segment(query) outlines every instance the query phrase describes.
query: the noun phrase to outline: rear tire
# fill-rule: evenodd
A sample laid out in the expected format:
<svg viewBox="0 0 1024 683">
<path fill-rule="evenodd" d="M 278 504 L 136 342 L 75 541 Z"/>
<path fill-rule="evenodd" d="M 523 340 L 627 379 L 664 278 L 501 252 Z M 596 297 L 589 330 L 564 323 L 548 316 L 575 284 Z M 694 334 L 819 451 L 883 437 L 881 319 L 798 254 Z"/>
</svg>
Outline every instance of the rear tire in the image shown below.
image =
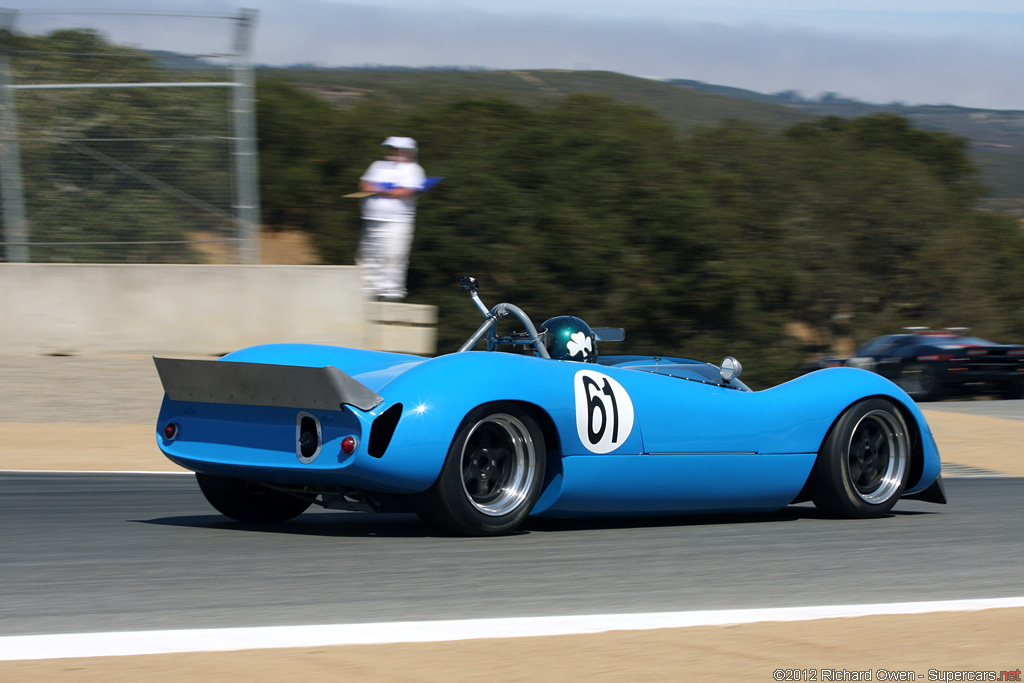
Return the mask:
<svg viewBox="0 0 1024 683">
<path fill-rule="evenodd" d="M 910 446 L 906 425 L 898 409 L 887 399 L 869 399 L 853 405 L 844 412 L 824 442 L 811 476 L 813 484 L 813 500 L 817 508 L 828 514 L 849 518 L 872 518 L 884 516 L 895 505 L 905 488 L 910 468 Z"/>
<path fill-rule="evenodd" d="M 546 453 L 543 434 L 536 421 L 526 410 L 514 404 L 496 403 L 476 408 L 464 419 L 455 436 L 438 479 L 430 489 L 413 497 L 417 513 L 428 525 L 450 533 L 475 536 L 489 536 L 506 534 L 514 531 L 524 522 L 540 495 L 544 481 Z"/>
<path fill-rule="evenodd" d="M 272 523 L 284 522 L 297 516 L 310 507 L 311 501 L 289 495 L 246 480 L 215 476 L 197 472 L 196 477 L 201 490 L 208 501 L 213 507 L 227 517 L 243 522 Z"/>
<path fill-rule="evenodd" d="M 1016 400 L 1024 398 L 1024 382 L 1017 382 L 1002 385 L 999 390 L 1001 398 L 1008 400 Z"/>
</svg>

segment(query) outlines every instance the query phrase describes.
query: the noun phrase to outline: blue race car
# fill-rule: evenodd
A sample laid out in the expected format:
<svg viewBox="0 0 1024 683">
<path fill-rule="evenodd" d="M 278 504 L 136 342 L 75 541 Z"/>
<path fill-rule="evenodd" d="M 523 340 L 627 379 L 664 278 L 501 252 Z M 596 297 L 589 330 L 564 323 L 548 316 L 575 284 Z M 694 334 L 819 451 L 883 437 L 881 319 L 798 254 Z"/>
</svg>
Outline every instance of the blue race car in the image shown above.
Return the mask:
<svg viewBox="0 0 1024 683">
<path fill-rule="evenodd" d="M 518 529 L 529 516 L 592 517 L 771 511 L 808 499 L 828 515 L 859 518 L 883 517 L 901 497 L 945 503 L 937 446 L 921 412 L 904 391 L 876 373 L 845 367 L 820 370 L 767 390 L 752 392 L 739 380 L 740 364 L 729 356 L 718 366 L 685 358 L 598 355 L 597 343 L 623 339 L 622 329 L 592 329 L 578 317 L 560 316 L 537 327 L 521 309 L 507 302 L 488 309 L 478 297 L 476 280 L 463 278 L 463 285 L 486 320 L 457 352 L 435 358 L 320 345 L 278 344 L 249 347 L 216 360 L 154 359 L 165 391 L 156 434 L 158 445 L 171 461 L 196 472 L 199 487 L 215 509 L 236 520 L 269 523 L 290 520 L 314 504 L 333 509 L 380 511 L 414 510 L 429 526 L 452 534 L 501 535 Z M 502 318 L 518 320 L 524 331 L 498 335 Z M 496 353 L 502 343 L 526 353 Z M 482 341 L 488 351 L 473 350 Z"/>
</svg>

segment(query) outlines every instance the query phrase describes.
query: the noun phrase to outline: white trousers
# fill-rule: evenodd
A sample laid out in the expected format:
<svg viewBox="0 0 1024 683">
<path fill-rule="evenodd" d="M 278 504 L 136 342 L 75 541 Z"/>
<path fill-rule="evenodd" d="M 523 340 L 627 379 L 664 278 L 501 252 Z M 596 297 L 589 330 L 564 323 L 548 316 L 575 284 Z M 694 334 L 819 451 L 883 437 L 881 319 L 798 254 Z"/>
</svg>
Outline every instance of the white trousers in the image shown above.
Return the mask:
<svg viewBox="0 0 1024 683">
<path fill-rule="evenodd" d="M 368 296 L 389 300 L 400 300 L 406 297 L 406 279 L 409 256 L 415 225 L 411 222 L 400 222 L 369 220 L 364 220 L 364 230 L 357 260 L 363 269 L 363 288 Z"/>
</svg>

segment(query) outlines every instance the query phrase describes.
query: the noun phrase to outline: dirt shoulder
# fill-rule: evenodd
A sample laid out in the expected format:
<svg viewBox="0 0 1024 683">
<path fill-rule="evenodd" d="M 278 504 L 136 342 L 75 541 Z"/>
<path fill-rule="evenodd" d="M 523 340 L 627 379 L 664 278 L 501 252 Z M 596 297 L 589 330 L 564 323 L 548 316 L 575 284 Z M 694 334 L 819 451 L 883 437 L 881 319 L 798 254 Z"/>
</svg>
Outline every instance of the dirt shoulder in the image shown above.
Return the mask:
<svg viewBox="0 0 1024 683">
<path fill-rule="evenodd" d="M 391 645 L 355 646 L 168 655 L 0 662 L 0 680 L 93 683 L 117 681 L 177 682 L 191 680 L 220 683 L 303 680 L 379 682 L 520 681 L 628 681 L 919 680 L 998 680 L 956 677 L 939 672 L 1019 671 L 1024 661 L 1024 609 L 999 609 L 975 612 L 830 619 L 802 622 L 752 624 L 536 638 Z M 913 678 L 890 678 L 890 672 L 912 672 Z M 790 670 L 790 679 L 775 671 Z"/>
<path fill-rule="evenodd" d="M 1014 476 L 1024 476 L 1024 420 L 1013 420 L 929 410 L 925 409 L 924 413 L 935 437 L 943 463 L 983 469 Z"/>
<path fill-rule="evenodd" d="M 155 420 L 164 394 L 151 357 L 145 356 L 21 356 L 0 354 L 0 465 L 0 469 L 35 470 L 64 470 L 175 471 L 175 467 L 160 454 L 155 443 Z M 927 409 L 927 403 L 923 409 L 938 443 L 943 463 L 1024 476 L 1024 420 L 1010 420 Z M 956 476 L 955 467 L 946 476 Z"/>
<path fill-rule="evenodd" d="M 136 471 L 183 471 L 163 457 L 156 445 L 155 424 L 124 424 L 81 422 L 0 422 L 0 470 Z M 924 411 L 939 446 L 944 466 L 955 465 L 1015 476 L 1024 476 L 1024 420 L 1010 420 L 938 411 Z M 962 472 L 950 466 L 945 476 L 959 476 Z"/>
</svg>

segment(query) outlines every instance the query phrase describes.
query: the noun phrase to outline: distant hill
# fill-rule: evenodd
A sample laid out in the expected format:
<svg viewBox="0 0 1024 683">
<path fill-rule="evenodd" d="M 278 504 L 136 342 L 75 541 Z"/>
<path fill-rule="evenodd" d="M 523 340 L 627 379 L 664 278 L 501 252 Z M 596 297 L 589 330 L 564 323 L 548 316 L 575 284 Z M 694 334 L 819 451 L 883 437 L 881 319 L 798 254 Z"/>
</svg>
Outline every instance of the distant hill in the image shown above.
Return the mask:
<svg viewBox="0 0 1024 683">
<path fill-rule="evenodd" d="M 767 94 L 688 80 L 659 81 L 600 71 L 540 70 L 497 71 L 452 69 L 448 70 L 379 69 L 259 68 L 259 76 L 288 82 L 343 107 L 370 95 L 379 95 L 400 103 L 473 97 L 504 97 L 523 104 L 537 105 L 567 94 L 582 92 L 600 93 L 656 110 L 684 134 L 731 119 L 748 120 L 772 131 L 818 116 L 856 117 L 886 111 L 906 117 L 920 128 L 950 132 L 971 140 L 973 154 L 993 198 L 1024 200 L 1024 111 L 982 110 L 951 106 L 908 106 L 896 103 L 883 105 L 868 104 L 829 94 L 819 100 L 806 100 L 794 93 Z"/>
<path fill-rule="evenodd" d="M 714 126 L 726 119 L 752 120 L 769 129 L 778 129 L 809 119 L 811 115 L 780 104 L 766 104 L 694 89 L 686 89 L 664 82 L 599 71 L 537 70 L 498 71 L 359 69 L 262 69 L 258 71 L 260 76 L 289 82 L 341 106 L 372 94 L 384 96 L 400 103 L 446 100 L 477 97 L 502 97 L 527 105 L 538 105 L 572 93 L 602 93 L 622 101 L 649 107 L 674 123 L 681 132 L 687 133 L 697 128 Z"/>
<path fill-rule="evenodd" d="M 769 95 L 742 89 L 713 85 L 691 80 L 672 80 L 667 82 L 687 89 L 741 99 L 761 104 L 783 106 L 817 116 L 857 117 L 882 112 L 894 113 L 910 120 L 919 128 L 944 131 L 970 139 L 974 157 L 982 171 L 992 197 L 1024 199 L 1024 111 L 975 109 L 948 105 L 908 105 L 893 103 L 883 105 L 866 103 L 832 94 L 828 94 L 817 100 L 804 99 L 792 91 Z"/>
</svg>

